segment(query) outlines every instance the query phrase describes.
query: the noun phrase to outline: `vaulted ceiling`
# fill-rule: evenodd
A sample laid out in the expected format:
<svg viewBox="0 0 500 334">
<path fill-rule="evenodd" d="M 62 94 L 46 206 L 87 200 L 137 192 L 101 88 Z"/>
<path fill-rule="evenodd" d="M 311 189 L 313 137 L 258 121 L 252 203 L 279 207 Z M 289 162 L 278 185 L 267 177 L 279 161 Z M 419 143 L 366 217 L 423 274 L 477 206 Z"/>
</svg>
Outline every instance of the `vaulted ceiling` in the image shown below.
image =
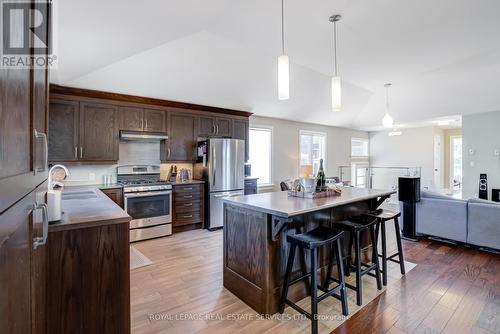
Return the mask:
<svg viewBox="0 0 500 334">
<path fill-rule="evenodd" d="M 384 83 L 391 82 L 391 113 L 396 123 L 410 123 L 438 117 L 500 110 L 500 0 L 285 0 L 286 53 L 290 56 L 290 101 L 277 100 L 277 57 L 280 53 L 280 0 L 154 0 L 142 1 L 120 0 L 56 0 L 55 51 L 58 57 L 58 67 L 51 73 L 51 81 L 65 85 L 246 110 L 258 115 L 331 125 L 368 129 L 378 127 L 384 114 Z M 339 25 L 339 61 L 343 84 L 343 112 L 332 112 L 330 105 L 330 76 L 333 70 L 332 51 L 332 27 L 327 18 L 334 13 L 343 15 Z"/>
</svg>

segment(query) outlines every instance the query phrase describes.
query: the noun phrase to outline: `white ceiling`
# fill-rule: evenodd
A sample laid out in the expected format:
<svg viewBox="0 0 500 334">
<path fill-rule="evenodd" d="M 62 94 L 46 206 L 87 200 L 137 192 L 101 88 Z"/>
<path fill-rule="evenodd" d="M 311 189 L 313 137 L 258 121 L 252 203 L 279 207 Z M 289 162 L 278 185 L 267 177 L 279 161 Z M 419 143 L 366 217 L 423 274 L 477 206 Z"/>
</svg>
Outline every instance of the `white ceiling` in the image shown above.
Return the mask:
<svg viewBox="0 0 500 334">
<path fill-rule="evenodd" d="M 396 123 L 401 124 L 448 116 L 500 110 L 500 0 L 285 0 L 286 49 L 291 61 L 290 101 L 277 100 L 277 57 L 280 53 L 280 0 L 150 0 L 146 1 L 116 0 L 57 0 L 55 33 L 58 68 L 52 72 L 51 81 L 59 84 L 245 110 L 264 116 L 363 129 L 373 129 L 379 126 L 384 113 L 384 83 L 391 82 L 391 113 Z M 339 24 L 339 57 L 342 86 L 343 111 L 335 113 L 330 108 L 330 76 L 332 72 L 332 26 L 327 17 L 336 12 L 344 16 Z"/>
</svg>

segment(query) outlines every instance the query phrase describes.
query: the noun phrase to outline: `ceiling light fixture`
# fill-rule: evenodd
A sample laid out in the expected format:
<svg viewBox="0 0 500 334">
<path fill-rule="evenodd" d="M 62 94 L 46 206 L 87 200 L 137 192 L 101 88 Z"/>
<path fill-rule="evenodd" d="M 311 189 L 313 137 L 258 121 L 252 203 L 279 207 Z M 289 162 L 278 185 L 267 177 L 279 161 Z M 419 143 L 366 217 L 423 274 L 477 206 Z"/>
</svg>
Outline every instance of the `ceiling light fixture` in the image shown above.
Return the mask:
<svg viewBox="0 0 500 334">
<path fill-rule="evenodd" d="M 289 91 L 289 57 L 285 53 L 284 30 L 284 0 L 282 0 L 281 3 L 281 49 L 282 53 L 278 58 L 278 96 L 279 100 L 286 100 L 290 98 Z"/>
<path fill-rule="evenodd" d="M 392 127 L 394 123 L 393 118 L 390 116 L 389 111 L 389 106 L 390 108 L 389 101 L 389 88 L 393 85 L 390 83 L 385 83 L 384 86 L 386 90 L 386 97 L 385 114 L 382 121 L 382 125 L 385 127 Z"/>
<path fill-rule="evenodd" d="M 329 21 L 333 23 L 333 42 L 334 64 L 334 75 L 331 80 L 332 102 L 332 107 L 334 111 L 341 111 L 341 79 L 338 73 L 337 47 L 337 22 L 341 19 L 341 15 L 336 14 L 329 17 Z"/>
</svg>

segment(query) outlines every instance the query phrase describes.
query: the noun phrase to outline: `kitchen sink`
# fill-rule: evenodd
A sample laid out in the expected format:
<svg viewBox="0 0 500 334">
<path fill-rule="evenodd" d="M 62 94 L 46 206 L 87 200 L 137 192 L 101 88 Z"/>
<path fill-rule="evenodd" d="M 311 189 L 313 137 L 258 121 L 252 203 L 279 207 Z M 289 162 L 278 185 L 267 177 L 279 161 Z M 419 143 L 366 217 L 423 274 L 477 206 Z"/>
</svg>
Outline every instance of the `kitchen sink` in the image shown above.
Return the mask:
<svg viewBox="0 0 500 334">
<path fill-rule="evenodd" d="M 80 200 L 87 199 L 98 198 L 98 196 L 95 192 L 91 191 L 82 191 L 80 192 L 75 192 L 63 193 L 61 196 L 62 200 L 76 200 L 74 199 Z"/>
</svg>

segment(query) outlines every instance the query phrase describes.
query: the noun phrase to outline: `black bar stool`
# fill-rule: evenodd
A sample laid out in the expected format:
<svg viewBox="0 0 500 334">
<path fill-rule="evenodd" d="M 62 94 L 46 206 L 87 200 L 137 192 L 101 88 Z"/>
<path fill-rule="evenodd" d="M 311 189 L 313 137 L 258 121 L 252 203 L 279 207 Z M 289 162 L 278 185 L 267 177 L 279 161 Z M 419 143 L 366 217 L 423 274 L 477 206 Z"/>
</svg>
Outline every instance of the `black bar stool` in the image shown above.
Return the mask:
<svg viewBox="0 0 500 334">
<path fill-rule="evenodd" d="M 382 209 L 363 215 L 378 220 L 378 224 L 376 234 L 378 239 L 379 231 L 381 231 L 381 242 L 382 254 L 378 254 L 382 259 L 382 277 L 383 285 L 386 286 L 387 284 L 387 261 L 391 261 L 397 263 L 399 263 L 400 267 L 401 274 L 405 276 L 405 268 L 401 238 L 398 218 L 401 216 L 401 212 L 399 212 L 383 209 Z M 386 228 L 385 223 L 393 219 L 396 235 L 398 252 L 392 255 L 387 256 L 387 251 Z M 398 256 L 398 259 L 393 259 Z"/>
<path fill-rule="evenodd" d="M 343 262 L 341 242 L 343 232 L 338 230 L 322 226 L 305 233 L 287 236 L 287 240 L 291 245 L 284 279 L 279 311 L 280 313 L 284 313 L 285 304 L 287 304 L 311 320 L 311 333 L 318 333 L 318 316 L 317 311 L 319 302 L 330 296 L 334 297 L 342 301 L 342 314 L 348 316 L 348 309 L 346 288 L 344 278 Z M 318 260 L 318 248 L 322 246 L 329 246 L 332 251 L 330 254 L 330 263 L 334 254 L 337 260 L 339 275 L 338 285 L 330 290 L 318 285 L 317 280 Z M 310 313 L 291 301 L 287 299 L 288 287 L 310 277 L 311 305 L 311 311 Z M 297 247 L 310 250 L 311 266 L 311 271 L 295 279 L 290 280 L 290 274 L 294 263 L 295 253 Z M 316 295 L 318 289 L 325 292 L 319 296 Z M 340 296 L 335 294 L 340 291 Z"/>
<path fill-rule="evenodd" d="M 334 224 L 335 228 L 349 232 L 349 240 L 348 253 L 346 256 L 346 269 L 348 274 L 351 267 L 351 262 L 352 256 L 351 254 L 353 243 L 355 247 L 355 263 L 354 268 L 356 272 L 356 286 L 346 283 L 345 286 L 357 292 L 357 305 L 362 306 L 362 276 L 368 275 L 376 278 L 378 291 L 382 289 L 380 274 L 380 270 L 377 253 L 377 240 L 375 228 L 378 223 L 378 220 L 373 218 L 368 219 L 365 217 L 359 217 L 348 221 L 341 221 Z M 372 264 L 368 264 L 361 262 L 361 235 L 366 230 L 370 230 L 370 237 L 373 249 L 372 256 Z M 328 274 L 324 285 L 327 286 L 330 280 L 336 281 Z"/>
</svg>

